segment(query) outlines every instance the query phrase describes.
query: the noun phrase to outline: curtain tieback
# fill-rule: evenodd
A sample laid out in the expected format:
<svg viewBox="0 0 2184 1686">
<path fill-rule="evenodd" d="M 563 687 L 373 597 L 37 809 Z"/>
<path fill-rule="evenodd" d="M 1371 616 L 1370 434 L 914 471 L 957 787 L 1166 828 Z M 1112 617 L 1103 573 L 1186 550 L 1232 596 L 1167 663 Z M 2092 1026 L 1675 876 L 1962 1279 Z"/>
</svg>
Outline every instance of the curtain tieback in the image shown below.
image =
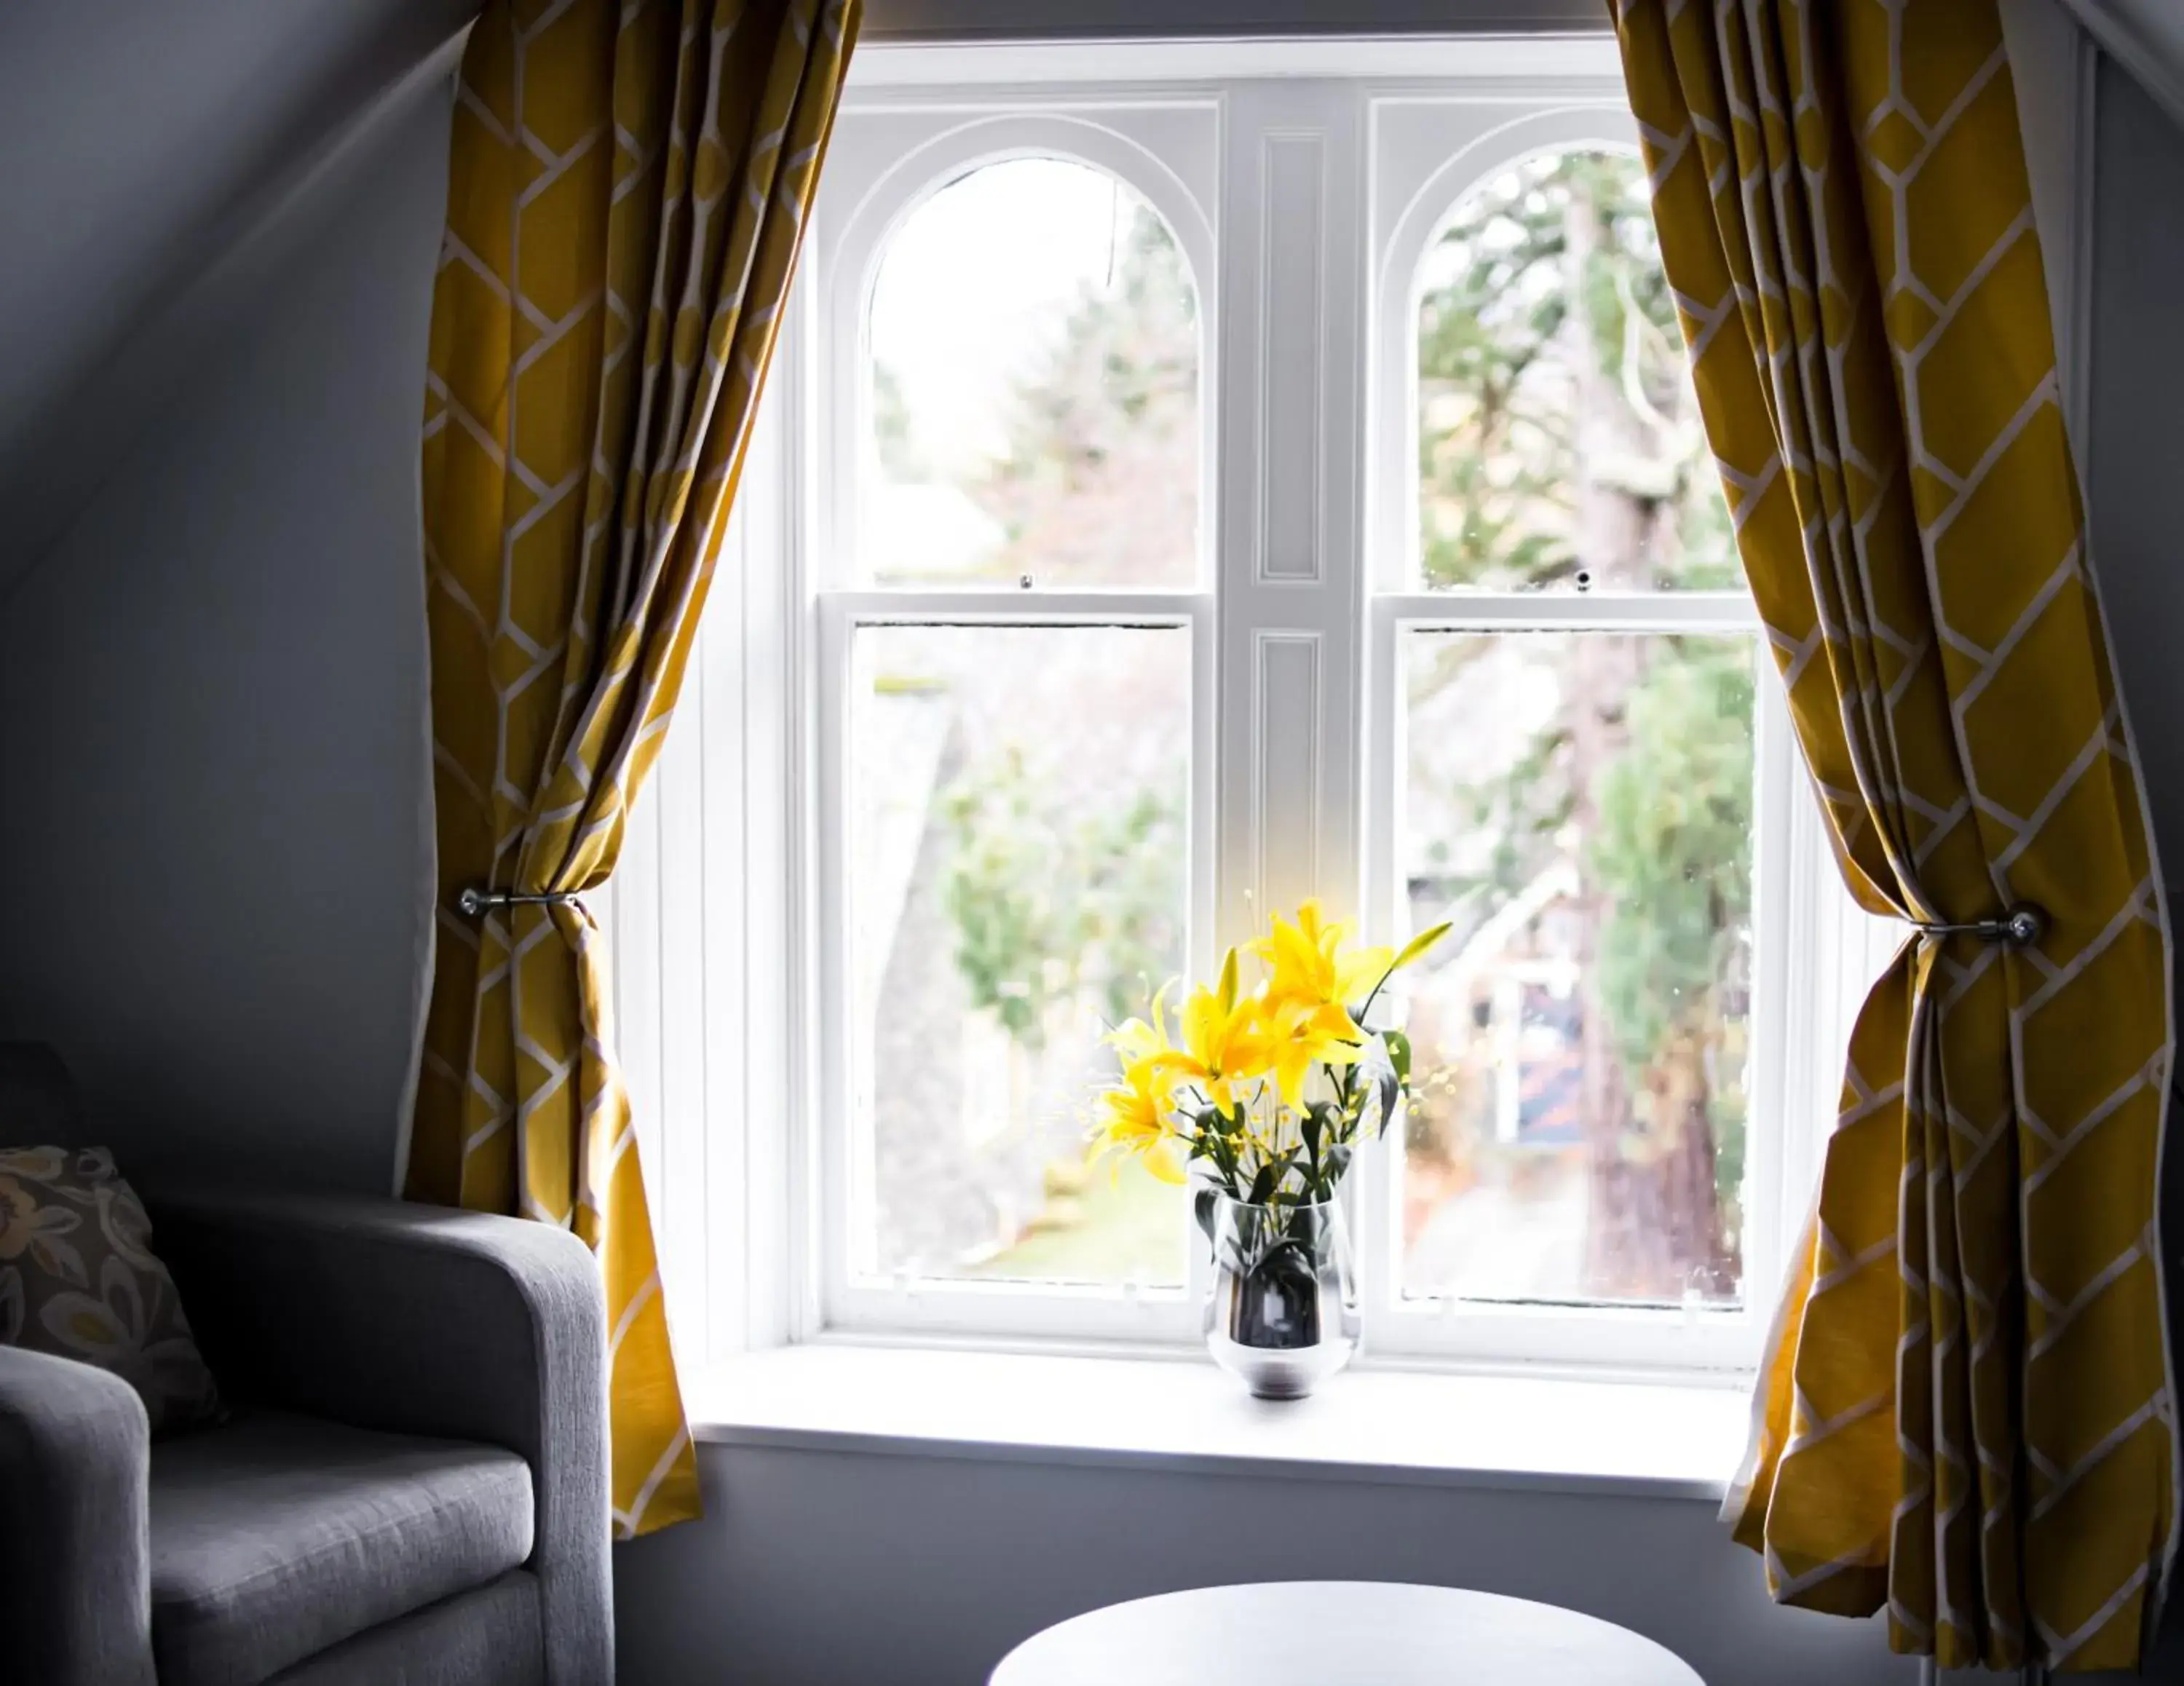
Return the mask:
<svg viewBox="0 0 2184 1686">
<path fill-rule="evenodd" d="M 1922 937 L 1942 938 L 1955 935 L 1970 935 L 1986 942 L 2000 943 L 2017 948 L 2037 944 L 2047 933 L 2050 921 L 2045 910 L 2034 904 L 2020 902 L 1998 918 L 1962 923 L 1908 921 Z"/>
<path fill-rule="evenodd" d="M 523 906 L 574 906 L 581 912 L 585 910 L 580 895 L 574 892 L 524 893 L 465 888 L 460 893 L 456 904 L 464 915 L 476 919 L 489 910 Z"/>
</svg>

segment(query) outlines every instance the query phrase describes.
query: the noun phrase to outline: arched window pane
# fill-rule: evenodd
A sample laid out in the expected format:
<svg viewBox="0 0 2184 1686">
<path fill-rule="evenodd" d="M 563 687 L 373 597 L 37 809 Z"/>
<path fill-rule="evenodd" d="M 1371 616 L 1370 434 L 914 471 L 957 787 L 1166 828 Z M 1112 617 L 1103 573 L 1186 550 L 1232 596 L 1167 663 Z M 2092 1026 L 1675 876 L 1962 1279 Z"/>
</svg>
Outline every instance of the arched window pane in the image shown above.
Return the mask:
<svg viewBox="0 0 2184 1686">
<path fill-rule="evenodd" d="M 1191 586 L 1198 577 L 1201 432 L 1198 308 L 1187 264 L 1167 225 L 1138 193 L 1109 174 L 1075 162 L 1030 157 L 983 165 L 918 204 L 889 239 L 874 284 L 868 331 L 868 426 L 861 483 L 860 572 L 875 583 L 941 585 L 1032 580 L 1039 587 Z"/>
<path fill-rule="evenodd" d="M 1741 584 L 1725 505 L 1699 419 L 1684 344 L 1662 266 L 1642 164 L 1635 155 L 1607 150 L 1570 150 L 1536 156 L 1513 164 L 1467 192 L 1422 262 L 1418 322 L 1419 583 L 1430 589 L 1468 590 L 1724 588 Z"/>
</svg>

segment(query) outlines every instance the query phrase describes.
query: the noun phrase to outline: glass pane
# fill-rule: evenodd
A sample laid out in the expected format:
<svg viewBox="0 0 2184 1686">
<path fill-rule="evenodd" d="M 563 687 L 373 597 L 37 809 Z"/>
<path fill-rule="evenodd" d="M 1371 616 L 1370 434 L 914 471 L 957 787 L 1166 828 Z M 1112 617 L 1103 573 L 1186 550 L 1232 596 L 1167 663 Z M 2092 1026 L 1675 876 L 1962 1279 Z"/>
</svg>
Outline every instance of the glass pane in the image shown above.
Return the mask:
<svg viewBox="0 0 2184 1686">
<path fill-rule="evenodd" d="M 1399 860 L 1414 930 L 1447 917 L 1456 928 L 1408 982 L 1418 1078 L 1402 1155 L 1402 1280 L 1407 1294 L 1517 1300 L 1730 1303 L 1740 1299 L 1751 974 L 1753 643 L 1747 637 L 1717 635 L 1412 632 L 1404 636 L 1405 761 Z"/>
<path fill-rule="evenodd" d="M 1200 488 L 1199 330 L 1195 294 L 1184 259 L 1165 223 L 1136 192 L 1106 172 L 1057 159 L 1020 159 L 977 169 L 922 202 L 890 238 L 875 285 L 869 321 L 868 437 L 862 456 L 860 532 L 863 576 L 878 583 L 1013 584 L 1028 574 L 1039 587 L 1189 586 L 1197 579 Z"/>
<path fill-rule="evenodd" d="M 866 626 L 855 633 L 848 776 L 855 1171 L 852 1263 L 863 1274 L 1173 1285 L 1184 1280 L 1188 1216 L 1182 1192 L 1136 1171 L 1086 1166 L 1090 1092 L 1112 1068 L 1104 1032 L 1146 1009 L 1153 983 L 1182 970 L 1186 921 L 1191 635 L 1184 628 Z"/>
<path fill-rule="evenodd" d="M 1540 155 L 1512 166 L 1468 192 L 1421 262 L 1418 329 L 1419 584 L 1434 590 L 1724 588 L 1741 583 L 1720 484 L 1701 427 L 1685 348 L 1661 264 L 1643 168 L 1635 154 L 1589 149 Z"/>
</svg>

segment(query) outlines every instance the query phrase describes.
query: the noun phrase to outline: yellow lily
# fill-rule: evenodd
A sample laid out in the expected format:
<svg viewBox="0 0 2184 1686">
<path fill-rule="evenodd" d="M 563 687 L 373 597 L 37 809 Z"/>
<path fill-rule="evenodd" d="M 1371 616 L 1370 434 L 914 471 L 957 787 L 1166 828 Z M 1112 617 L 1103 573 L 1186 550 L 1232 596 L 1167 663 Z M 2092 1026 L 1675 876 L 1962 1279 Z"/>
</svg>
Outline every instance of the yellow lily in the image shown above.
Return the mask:
<svg viewBox="0 0 2184 1686">
<path fill-rule="evenodd" d="M 1169 989 L 1173 987 L 1172 982 L 1162 985 L 1150 1000 L 1148 1020 L 1128 1019 L 1104 1038 L 1121 1054 L 1125 1063 L 1172 1053 L 1173 1049 L 1167 1027 L 1166 1000 Z"/>
<path fill-rule="evenodd" d="M 1292 1000 L 1271 1010 L 1265 1022 L 1271 1045 L 1272 1069 L 1284 1104 L 1300 1112 L 1305 1108 L 1304 1083 L 1314 1065 L 1341 1066 L 1354 1064 L 1361 1058 L 1360 1035 L 1346 1009 L 1329 1004 L 1313 1007 Z"/>
<path fill-rule="evenodd" d="M 1256 996 L 1238 997 L 1236 954 L 1232 949 L 1225 957 L 1218 988 L 1193 989 L 1180 1015 L 1183 1046 L 1157 1058 L 1178 1082 L 1195 1083 L 1212 1105 L 1226 1114 L 1238 1105 L 1238 1086 L 1263 1077 L 1271 1066 L 1273 1049 L 1259 1021 L 1262 1003 Z"/>
<path fill-rule="evenodd" d="M 1346 948 L 1350 927 L 1343 922 L 1328 922 L 1317 899 L 1301 904 L 1294 922 L 1275 917 L 1269 937 L 1254 943 L 1254 952 L 1268 963 L 1271 974 L 1266 993 L 1270 1008 L 1298 1006 L 1316 1013 L 1325 1009 L 1340 1015 L 1339 1027 L 1331 1015 L 1323 1021 L 1326 1029 L 1355 1043 L 1363 1037 L 1350 1012 L 1386 977 L 1396 962 L 1392 950 L 1385 947 Z"/>
<path fill-rule="evenodd" d="M 1097 1143 L 1099 1151 L 1118 1150 L 1134 1154 L 1159 1181 L 1181 1185 L 1188 1177 L 1177 1154 L 1167 1115 L 1173 1087 L 1159 1055 L 1131 1060 L 1124 1067 L 1122 1082 L 1102 1092 L 1099 1098 L 1102 1122 Z"/>
</svg>

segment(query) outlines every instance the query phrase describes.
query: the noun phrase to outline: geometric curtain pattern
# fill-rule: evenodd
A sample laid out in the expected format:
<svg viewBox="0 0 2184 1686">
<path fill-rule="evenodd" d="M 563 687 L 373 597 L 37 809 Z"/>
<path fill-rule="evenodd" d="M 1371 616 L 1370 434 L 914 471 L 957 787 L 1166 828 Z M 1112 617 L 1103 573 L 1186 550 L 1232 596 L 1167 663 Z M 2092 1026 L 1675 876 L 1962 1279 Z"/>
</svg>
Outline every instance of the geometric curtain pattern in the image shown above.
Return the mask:
<svg viewBox="0 0 2184 1686">
<path fill-rule="evenodd" d="M 614 1530 L 626 1538 L 698 1513 L 697 1477 L 671 1349 L 629 1103 L 611 1052 L 601 938 L 579 903 L 462 915 L 463 889 L 582 893 L 612 872 L 631 805 L 661 746 L 710 581 L 857 28 L 860 0 L 494 0 L 474 28 L 461 70 L 428 375 L 422 465 L 438 880 L 437 959 L 404 1187 L 410 1198 L 523 1216 L 573 1229 L 600 1261 L 610 1328 Z"/>
<path fill-rule="evenodd" d="M 1752 1444 L 1724 1511 L 1781 1601 L 1856 1616 L 1887 1609 L 1892 1647 L 1962 1667 L 2131 1667 L 2150 1629 L 2177 1523 L 2176 1422 L 2168 1375 L 2153 1196 L 2171 1046 L 2167 924 L 2139 778 L 2107 650 L 2060 405 L 2042 262 L 1995 0 L 1616 0 L 1613 11 L 1663 249 L 1743 558 L 1847 882 L 1866 908 L 1926 924 L 1986 920 L 2029 901 L 2049 915 L 2044 936 L 2027 946 L 1914 935 L 1863 1009 L 1812 1220 L 1758 1378 Z"/>
</svg>

